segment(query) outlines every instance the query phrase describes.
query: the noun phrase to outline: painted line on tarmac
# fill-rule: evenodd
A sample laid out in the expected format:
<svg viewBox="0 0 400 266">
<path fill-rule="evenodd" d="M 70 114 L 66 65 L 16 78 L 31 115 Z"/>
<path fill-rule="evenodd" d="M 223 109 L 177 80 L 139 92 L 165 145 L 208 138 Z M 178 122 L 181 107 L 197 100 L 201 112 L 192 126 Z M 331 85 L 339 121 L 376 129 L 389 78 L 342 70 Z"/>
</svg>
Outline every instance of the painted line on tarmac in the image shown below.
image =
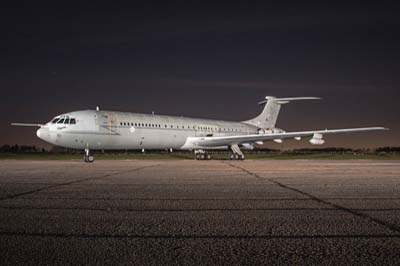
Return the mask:
<svg viewBox="0 0 400 266">
<path fill-rule="evenodd" d="M 400 239 L 400 234 L 370 234 L 353 234 L 345 235 L 341 234 L 315 235 L 195 235 L 173 234 L 158 235 L 126 234 L 103 234 L 71 233 L 45 233 L 23 232 L 16 232 L 0 231 L 0 237 L 31 237 L 54 238 L 75 238 L 98 239 L 172 239 L 176 240 L 181 239 L 192 239 L 196 240 L 207 239 L 219 239 L 223 240 L 230 239 L 264 239 L 268 240 L 281 239 L 354 239 L 387 239 L 389 238 Z"/>
<path fill-rule="evenodd" d="M 275 211 L 279 212 L 284 211 L 296 211 L 300 212 L 305 211 L 316 211 L 320 212 L 324 211 L 328 212 L 343 211 L 339 209 L 331 207 L 323 208 L 317 207 L 309 208 L 311 207 L 275 208 L 142 208 L 108 208 L 106 207 L 102 208 L 80 207 L 55 207 L 21 206 L 0 206 L 0 209 L 7 210 L 49 210 L 72 211 L 88 211 L 111 212 L 177 212 L 271 212 Z M 349 210 L 356 211 L 379 212 L 396 211 L 400 211 L 400 208 L 386 208 L 382 209 L 372 208 L 349 208 Z"/>
<path fill-rule="evenodd" d="M 178 198 L 152 198 L 122 197 L 124 198 L 116 197 L 62 197 L 64 196 L 58 197 L 50 196 L 48 197 L 35 196 L 31 197 L 21 197 L 18 199 L 43 200 L 74 200 L 81 201 L 79 200 L 92 201 L 97 201 L 95 200 L 103 201 L 107 200 L 120 201 L 312 201 L 313 199 L 301 197 L 302 198 L 222 198 L 184 198 L 186 197 Z M 396 197 L 328 197 L 320 199 L 327 200 L 343 200 L 366 201 L 396 201 L 400 200 L 400 198 Z"/>
</svg>

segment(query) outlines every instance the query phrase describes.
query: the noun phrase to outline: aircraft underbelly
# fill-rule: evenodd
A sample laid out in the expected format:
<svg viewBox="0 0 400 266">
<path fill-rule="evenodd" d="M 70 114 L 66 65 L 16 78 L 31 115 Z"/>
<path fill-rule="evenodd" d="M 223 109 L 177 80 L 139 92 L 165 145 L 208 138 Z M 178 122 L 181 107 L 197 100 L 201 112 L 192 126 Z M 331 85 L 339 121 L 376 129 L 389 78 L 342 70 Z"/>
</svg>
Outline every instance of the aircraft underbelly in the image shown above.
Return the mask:
<svg viewBox="0 0 400 266">
<path fill-rule="evenodd" d="M 118 133 L 118 135 L 105 135 L 91 142 L 91 144 L 100 149 L 167 149 L 171 148 L 174 149 L 178 149 L 183 146 L 190 132 L 182 132 L 170 130 L 144 129 L 138 129 L 134 130 L 126 129 L 121 129 Z"/>
</svg>

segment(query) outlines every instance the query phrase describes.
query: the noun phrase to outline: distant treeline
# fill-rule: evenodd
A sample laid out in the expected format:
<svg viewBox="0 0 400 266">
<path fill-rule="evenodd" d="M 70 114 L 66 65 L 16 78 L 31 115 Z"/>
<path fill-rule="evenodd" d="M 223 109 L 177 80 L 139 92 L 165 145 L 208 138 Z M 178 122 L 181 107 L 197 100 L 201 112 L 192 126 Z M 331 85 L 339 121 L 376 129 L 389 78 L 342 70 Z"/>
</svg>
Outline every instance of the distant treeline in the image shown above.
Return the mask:
<svg viewBox="0 0 400 266">
<path fill-rule="evenodd" d="M 293 154 L 400 154 L 400 147 L 391 147 L 381 147 L 373 149 L 358 149 L 330 147 L 324 148 L 308 148 L 288 150 L 284 150 L 264 148 L 257 148 L 251 151 L 245 151 L 251 153 L 268 153 L 272 154 L 276 153 Z M 48 150 L 34 146 L 26 145 L 21 145 L 15 144 L 13 145 L 4 145 L 0 147 L 0 153 L 35 153 L 68 154 L 81 153 L 81 150 L 69 149 L 64 148 L 55 146 Z M 141 153 L 142 150 L 114 150 L 110 151 L 98 151 L 96 152 L 111 153 Z M 166 150 L 149 150 L 148 153 L 164 153 L 169 152 Z"/>
<path fill-rule="evenodd" d="M 16 144 L 12 145 L 4 145 L 0 147 L 0 152 L 3 153 L 35 153 L 42 152 L 42 153 L 49 152 L 43 148 L 39 148 L 33 145 L 34 146 L 26 145 L 21 145 Z"/>
</svg>

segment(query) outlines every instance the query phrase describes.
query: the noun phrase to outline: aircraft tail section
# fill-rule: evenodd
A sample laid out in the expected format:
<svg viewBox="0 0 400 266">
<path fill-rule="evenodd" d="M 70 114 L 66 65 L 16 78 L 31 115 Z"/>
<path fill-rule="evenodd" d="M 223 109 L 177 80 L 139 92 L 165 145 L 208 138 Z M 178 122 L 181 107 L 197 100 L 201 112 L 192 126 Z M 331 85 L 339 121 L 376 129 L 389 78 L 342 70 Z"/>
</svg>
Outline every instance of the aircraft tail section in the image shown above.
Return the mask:
<svg viewBox="0 0 400 266">
<path fill-rule="evenodd" d="M 310 100 L 321 99 L 317 97 L 299 97 L 281 98 L 277 98 L 272 96 L 268 96 L 262 101 L 258 103 L 261 105 L 265 104 L 264 108 L 261 114 L 256 117 L 249 120 L 242 122 L 249 124 L 262 128 L 266 129 L 270 129 L 274 128 L 280 111 L 281 105 L 288 103 L 292 101 L 303 100 Z"/>
</svg>

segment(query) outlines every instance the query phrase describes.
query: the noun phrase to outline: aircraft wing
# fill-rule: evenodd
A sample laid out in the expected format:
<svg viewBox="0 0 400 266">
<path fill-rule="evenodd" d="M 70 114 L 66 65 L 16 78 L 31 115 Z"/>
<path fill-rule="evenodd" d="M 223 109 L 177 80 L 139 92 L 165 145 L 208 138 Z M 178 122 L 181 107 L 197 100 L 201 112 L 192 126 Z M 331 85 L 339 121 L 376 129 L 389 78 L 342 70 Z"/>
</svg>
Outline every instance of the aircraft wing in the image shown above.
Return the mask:
<svg viewBox="0 0 400 266">
<path fill-rule="evenodd" d="M 238 144 L 249 143 L 253 143 L 259 141 L 264 141 L 280 139 L 286 139 L 304 137 L 315 137 L 322 140 L 322 136 L 326 134 L 348 133 L 357 132 L 371 131 L 382 130 L 388 130 L 383 127 L 366 127 L 364 128 L 359 128 L 337 129 L 327 130 L 329 129 L 321 130 L 304 131 L 294 132 L 271 133 L 263 134 L 242 135 L 228 136 L 202 137 L 194 137 L 189 140 L 191 145 L 198 146 L 207 147 L 222 146 Z"/>
</svg>

